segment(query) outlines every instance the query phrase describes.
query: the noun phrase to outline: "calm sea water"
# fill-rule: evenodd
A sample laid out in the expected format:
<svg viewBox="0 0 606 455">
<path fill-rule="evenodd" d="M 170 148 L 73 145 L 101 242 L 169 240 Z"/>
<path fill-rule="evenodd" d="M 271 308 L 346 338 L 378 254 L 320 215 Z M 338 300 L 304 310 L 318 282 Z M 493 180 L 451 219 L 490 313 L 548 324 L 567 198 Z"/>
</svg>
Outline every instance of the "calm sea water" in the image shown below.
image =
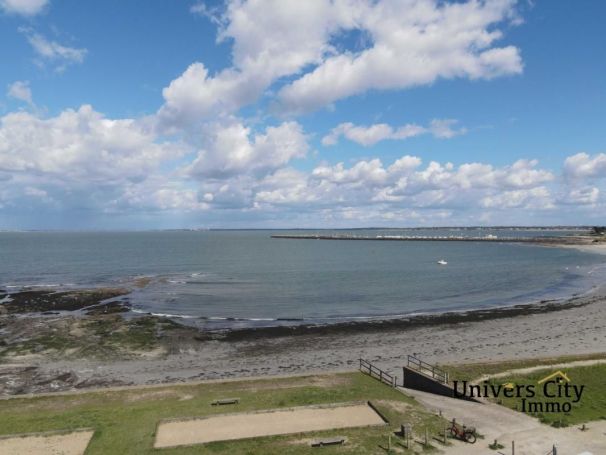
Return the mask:
<svg viewBox="0 0 606 455">
<path fill-rule="evenodd" d="M 166 231 L 160 232 L 64 233 L 0 233 L 0 287 L 11 289 L 27 285 L 80 286 L 122 284 L 142 276 L 153 277 L 152 284 L 130 295 L 135 311 L 179 316 L 201 325 L 214 327 L 286 324 L 305 322 L 328 322 L 354 318 L 379 317 L 530 302 L 543 299 L 567 296 L 584 291 L 604 278 L 606 257 L 571 250 L 524 245 L 479 243 L 283 240 L 270 238 L 272 231 Z M 552 232 L 494 231 L 356 231 L 360 235 L 514 235 L 561 234 Z M 436 265 L 439 259 L 448 260 L 448 266 Z"/>
</svg>

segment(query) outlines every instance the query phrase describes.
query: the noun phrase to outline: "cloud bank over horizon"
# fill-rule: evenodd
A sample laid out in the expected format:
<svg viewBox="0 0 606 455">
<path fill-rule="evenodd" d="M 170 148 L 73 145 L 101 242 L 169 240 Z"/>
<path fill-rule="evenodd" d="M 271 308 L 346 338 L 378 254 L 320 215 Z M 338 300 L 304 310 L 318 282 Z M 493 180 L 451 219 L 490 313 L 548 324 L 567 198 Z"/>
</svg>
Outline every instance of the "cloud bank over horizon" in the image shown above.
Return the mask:
<svg viewBox="0 0 606 455">
<path fill-rule="evenodd" d="M 604 208 L 604 183 L 606 179 L 606 154 L 572 150 L 561 160 L 544 163 L 525 150 L 526 158 L 492 159 L 488 147 L 481 158 L 465 159 L 465 150 L 449 159 L 426 159 L 423 150 L 413 151 L 416 141 L 472 141 L 478 127 L 458 119 L 430 113 L 427 120 L 382 121 L 383 108 L 371 99 L 381 93 L 404 93 L 418 86 L 431 90 L 443 81 L 482 81 L 488 85 L 501 78 L 524 78 L 523 49 L 507 42 L 507 31 L 525 25 L 515 0 L 440 2 L 432 0 L 342 0 L 307 2 L 236 0 L 211 6 L 198 2 L 183 6 L 193 19 L 216 28 L 216 45 L 230 50 L 230 62 L 222 67 L 195 60 L 162 87 L 156 110 L 120 119 L 104 114 L 88 103 L 50 110 L 37 101 L 36 84 L 25 76 L 6 85 L 6 97 L 14 107 L 0 116 L 0 228 L 95 227 L 232 227 L 380 226 L 592 223 Z M 89 45 L 67 45 L 62 35 L 50 36 L 23 21 L 52 12 L 54 4 L 41 0 L 2 0 L 0 10 L 17 23 L 17 32 L 31 47 L 34 65 L 58 78 L 73 71 L 82 71 L 98 49 L 90 51 Z M 375 116 L 365 121 L 343 106 L 366 100 Z M 332 113 L 341 121 L 309 121 Z M 348 155 L 349 147 L 362 147 L 363 152 Z"/>
</svg>

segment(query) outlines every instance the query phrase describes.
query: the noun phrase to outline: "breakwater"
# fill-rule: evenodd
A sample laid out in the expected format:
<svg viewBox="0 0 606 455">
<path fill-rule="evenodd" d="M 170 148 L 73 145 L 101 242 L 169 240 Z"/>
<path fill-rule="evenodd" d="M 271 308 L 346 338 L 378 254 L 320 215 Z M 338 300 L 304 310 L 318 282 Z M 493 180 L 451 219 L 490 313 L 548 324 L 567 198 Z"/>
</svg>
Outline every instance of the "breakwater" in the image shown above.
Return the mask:
<svg viewBox="0 0 606 455">
<path fill-rule="evenodd" d="M 577 236 L 570 236 L 566 237 L 556 236 L 516 237 L 510 236 L 504 237 L 500 237 L 492 235 L 482 236 L 419 236 L 381 235 L 372 236 L 341 234 L 273 234 L 270 238 L 281 239 L 312 240 L 343 240 L 386 241 L 440 241 L 473 242 L 514 243 L 534 243 L 552 245 L 572 245 L 585 244 L 591 241 L 585 237 Z"/>
</svg>

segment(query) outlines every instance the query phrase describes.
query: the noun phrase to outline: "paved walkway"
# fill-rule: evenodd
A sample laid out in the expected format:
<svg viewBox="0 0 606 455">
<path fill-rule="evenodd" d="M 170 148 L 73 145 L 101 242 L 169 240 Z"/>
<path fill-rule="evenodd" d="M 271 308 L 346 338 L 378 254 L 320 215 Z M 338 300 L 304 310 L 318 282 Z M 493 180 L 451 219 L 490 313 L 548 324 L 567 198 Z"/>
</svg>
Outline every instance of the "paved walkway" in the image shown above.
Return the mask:
<svg viewBox="0 0 606 455">
<path fill-rule="evenodd" d="M 587 424 L 588 431 L 580 431 L 578 426 L 560 429 L 541 424 L 538 420 L 523 414 L 495 404 L 482 404 L 464 401 L 414 390 L 401 388 L 400 390 L 406 394 L 414 397 L 427 408 L 436 412 L 441 411 L 443 416 L 448 419 L 456 418 L 457 421 L 468 426 L 475 426 L 480 434 L 484 435 L 484 439 L 480 439 L 473 445 L 455 440 L 454 445 L 442 450 L 449 455 L 481 455 L 501 453 L 511 455 L 511 440 L 515 441 L 515 455 L 547 455 L 555 443 L 561 455 L 597 455 L 606 454 L 606 421 L 598 421 Z M 496 439 L 507 448 L 492 452 L 487 446 Z"/>
</svg>

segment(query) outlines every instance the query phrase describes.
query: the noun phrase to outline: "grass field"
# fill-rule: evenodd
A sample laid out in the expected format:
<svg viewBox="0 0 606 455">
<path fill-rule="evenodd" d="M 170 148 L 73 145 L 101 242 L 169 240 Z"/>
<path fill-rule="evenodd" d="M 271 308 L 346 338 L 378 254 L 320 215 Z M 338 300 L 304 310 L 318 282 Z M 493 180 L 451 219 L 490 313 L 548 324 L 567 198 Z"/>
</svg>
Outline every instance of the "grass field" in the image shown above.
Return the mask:
<svg viewBox="0 0 606 455">
<path fill-rule="evenodd" d="M 361 373 L 345 373 L 286 378 L 190 385 L 180 385 L 112 391 L 102 391 L 69 395 L 13 399 L 0 401 L 0 435 L 83 428 L 93 428 L 95 432 L 86 454 L 114 454 L 123 453 L 136 454 L 155 453 L 178 454 L 202 453 L 217 454 L 298 454 L 309 453 L 309 441 L 317 437 L 344 436 L 348 438 L 346 446 L 321 448 L 322 453 L 348 453 L 363 454 L 386 453 L 387 435 L 401 424 L 411 424 L 419 437 L 428 428 L 431 435 L 438 435 L 446 423 L 440 418 L 426 411 L 411 398 Z M 236 412 L 367 400 L 371 400 L 390 422 L 390 427 L 368 427 L 269 437 L 227 442 L 217 442 L 198 446 L 153 450 L 153 445 L 157 423 L 162 419 L 202 416 L 230 412 Z M 211 406 L 210 401 L 225 397 L 240 397 L 240 404 L 231 406 Z M 415 450 L 421 450 L 421 446 L 417 444 Z M 413 453 L 403 449 L 400 453 Z"/>
<path fill-rule="evenodd" d="M 507 361 L 473 363 L 441 366 L 444 370 L 448 371 L 450 379 L 465 380 L 474 380 L 484 375 L 489 375 L 499 373 L 504 371 L 539 366 L 573 362 L 587 360 L 606 359 L 606 353 L 596 353 L 594 354 L 561 356 L 536 359 L 526 359 Z"/>
<path fill-rule="evenodd" d="M 606 364 L 562 369 L 570 379 L 572 384 L 579 386 L 584 385 L 584 390 L 580 400 L 574 404 L 570 398 L 549 398 L 544 395 L 543 386 L 536 383 L 546 376 L 551 370 L 536 371 L 525 375 L 513 375 L 509 377 L 491 381 L 495 384 L 504 384 L 509 382 L 522 385 L 535 384 L 537 395 L 531 401 L 543 402 L 556 402 L 561 405 L 565 402 L 571 402 L 571 412 L 530 412 L 544 423 L 556 426 L 565 426 L 599 420 L 606 419 L 606 389 L 605 385 L 606 371 Z M 522 405 L 521 399 L 513 398 L 502 398 L 502 404 L 513 409 L 522 410 Z M 549 394 L 556 394 L 555 386 L 550 386 Z"/>
<path fill-rule="evenodd" d="M 537 395 L 532 401 L 542 402 L 555 401 L 561 404 L 571 399 L 553 399 L 543 396 L 543 389 L 537 382 L 553 371 L 560 369 L 566 373 L 571 380 L 571 384 L 586 386 L 581 399 L 578 403 L 571 403 L 571 412 L 533 412 L 528 414 L 535 416 L 544 423 L 556 426 L 565 426 L 584 423 L 597 420 L 606 419 L 606 364 L 589 366 L 582 366 L 567 368 L 546 369 L 525 374 L 514 374 L 489 381 L 491 384 L 498 385 L 512 383 L 522 385 L 535 384 Z M 501 362 L 464 364 L 446 367 L 452 379 L 473 381 L 484 375 L 496 374 L 506 371 L 524 368 L 606 358 L 606 354 L 598 353 L 586 355 L 566 356 L 538 359 L 531 359 Z M 502 397 L 500 403 L 513 409 L 522 410 L 522 399 Z"/>
</svg>

